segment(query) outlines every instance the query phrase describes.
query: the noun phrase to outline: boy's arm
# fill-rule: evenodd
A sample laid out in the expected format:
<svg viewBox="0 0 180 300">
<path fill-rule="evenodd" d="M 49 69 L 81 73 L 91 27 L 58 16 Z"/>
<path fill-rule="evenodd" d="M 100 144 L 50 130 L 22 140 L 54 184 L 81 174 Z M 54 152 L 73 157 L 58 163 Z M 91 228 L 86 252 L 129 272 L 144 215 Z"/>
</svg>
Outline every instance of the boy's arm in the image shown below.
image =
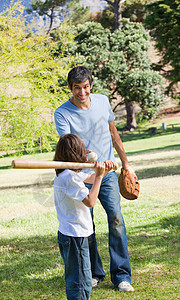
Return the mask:
<svg viewBox="0 0 180 300">
<path fill-rule="evenodd" d="M 109 160 L 108 160 L 104 162 L 105 164 L 105 170 L 103 178 L 111 169 L 112 169 L 117 165 L 113 162 Z M 90 175 L 83 181 L 86 183 L 93 184 L 95 179 L 95 173 L 94 173 Z"/>
<path fill-rule="evenodd" d="M 94 173 L 90 175 L 88 175 L 88 177 L 83 181 L 86 183 L 93 184 L 95 179 L 95 173 Z"/>
<path fill-rule="evenodd" d="M 86 196 L 82 202 L 87 206 L 91 208 L 94 207 L 95 204 L 98 197 L 99 192 L 101 184 L 103 178 L 115 165 L 115 163 L 111 161 L 105 161 L 104 163 L 99 161 L 100 162 L 96 162 L 95 171 L 95 173 L 89 176 L 85 181 L 85 182 L 94 184 L 93 185 L 90 191 L 90 193 Z M 91 181 L 92 179 L 92 182 Z"/>
<path fill-rule="evenodd" d="M 86 196 L 82 202 L 88 207 L 90 208 L 94 207 L 95 204 L 98 197 L 99 191 L 101 184 L 103 176 L 96 176 L 94 182 L 94 183 L 91 189 L 89 194 Z"/>
<path fill-rule="evenodd" d="M 96 201 L 98 196 L 101 184 L 105 171 L 105 165 L 104 163 L 99 161 L 100 162 L 96 162 L 95 170 L 95 174 L 91 174 L 94 175 L 94 180 L 93 185 L 88 195 L 84 198 L 82 202 L 88 207 L 90 208 L 94 207 Z"/>
</svg>

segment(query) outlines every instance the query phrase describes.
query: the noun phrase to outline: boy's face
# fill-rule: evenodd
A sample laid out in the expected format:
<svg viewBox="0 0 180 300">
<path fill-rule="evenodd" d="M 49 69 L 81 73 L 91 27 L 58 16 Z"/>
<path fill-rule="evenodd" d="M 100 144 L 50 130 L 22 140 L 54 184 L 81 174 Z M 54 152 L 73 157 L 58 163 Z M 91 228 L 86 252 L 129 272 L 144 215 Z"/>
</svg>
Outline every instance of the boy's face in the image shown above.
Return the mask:
<svg viewBox="0 0 180 300">
<path fill-rule="evenodd" d="M 90 86 L 89 80 L 84 81 L 86 82 L 78 83 L 74 83 L 73 82 L 71 91 L 73 95 L 72 99 L 72 103 L 76 105 L 76 106 L 86 104 L 89 100 L 90 102 L 90 97 L 89 97 L 92 86 L 92 85 Z"/>
</svg>

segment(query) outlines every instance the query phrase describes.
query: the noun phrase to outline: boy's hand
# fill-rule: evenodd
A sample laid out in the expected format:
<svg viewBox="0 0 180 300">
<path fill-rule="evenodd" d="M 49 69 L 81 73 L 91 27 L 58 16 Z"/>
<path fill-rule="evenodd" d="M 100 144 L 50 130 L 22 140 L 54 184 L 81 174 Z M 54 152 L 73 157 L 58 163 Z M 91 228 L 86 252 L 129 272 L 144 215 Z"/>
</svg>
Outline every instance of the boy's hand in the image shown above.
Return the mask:
<svg viewBox="0 0 180 300">
<path fill-rule="evenodd" d="M 110 160 L 107 160 L 103 163 L 105 163 L 105 168 L 106 172 L 108 172 L 113 169 L 116 170 L 117 168 L 117 164 Z"/>
<path fill-rule="evenodd" d="M 103 177 L 105 173 L 105 163 L 100 161 L 97 161 L 95 166 L 95 170 L 94 168 L 96 176 L 100 176 Z"/>
</svg>

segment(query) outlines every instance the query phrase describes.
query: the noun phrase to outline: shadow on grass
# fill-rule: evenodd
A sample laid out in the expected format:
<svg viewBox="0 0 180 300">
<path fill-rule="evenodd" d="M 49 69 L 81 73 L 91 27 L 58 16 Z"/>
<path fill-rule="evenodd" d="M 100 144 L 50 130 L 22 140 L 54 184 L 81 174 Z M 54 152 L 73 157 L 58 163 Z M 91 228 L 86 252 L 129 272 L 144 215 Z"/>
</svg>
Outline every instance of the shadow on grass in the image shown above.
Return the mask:
<svg viewBox="0 0 180 300">
<path fill-rule="evenodd" d="M 151 178 L 163 177 L 166 176 L 175 175 L 179 175 L 180 173 L 180 167 L 178 164 L 177 166 L 159 167 L 148 168 L 136 171 L 136 174 L 139 180 Z M 117 175 L 119 176 L 119 172 Z"/>
<path fill-rule="evenodd" d="M 66 299 L 65 293 L 64 274 L 64 268 L 62 260 L 59 253 L 56 236 L 49 235 L 45 236 L 35 236 L 24 239 L 1 239 L 2 257 L 4 261 L 0 269 L 1 273 L 0 279 L 1 283 L 1 295 L 5 295 L 8 289 L 8 295 L 9 299 L 30 299 L 39 298 L 47 299 L 49 295 L 53 295 L 54 299 L 61 297 L 60 299 Z M 161 264 L 167 269 L 175 268 L 178 264 L 178 256 L 179 254 L 177 237 L 180 226 L 180 217 L 179 215 L 167 218 L 162 218 L 159 222 L 136 227 L 132 228 L 131 232 L 128 236 L 130 259 L 134 270 L 145 267 L 151 262 L 158 265 Z M 106 273 L 109 273 L 109 262 L 108 237 L 107 233 L 101 234 L 97 234 L 98 249 L 101 256 Z M 109 288 L 108 283 L 107 286 L 102 285 L 102 288 Z M 163 233 L 165 229 L 169 229 L 168 233 Z"/>
<path fill-rule="evenodd" d="M 136 173 L 138 178 L 140 179 L 144 179 L 157 177 L 161 177 L 173 175 L 179 175 L 180 173 L 180 166 L 170 166 L 166 167 L 157 167 L 140 170 L 137 170 Z"/>
<path fill-rule="evenodd" d="M 170 239 L 178 235 L 179 235 L 180 225 L 180 215 L 176 215 L 168 217 L 163 217 L 159 222 L 147 224 L 142 227 L 143 226 L 137 226 L 133 228 L 132 227 L 133 234 L 139 232 L 141 232 L 141 228 L 142 229 L 149 231 L 154 231 L 154 230 L 159 228 L 160 230 L 160 235 L 158 235 L 158 238 L 162 237 L 161 236 L 161 231 L 164 229 L 169 231 L 166 232 L 169 232 L 169 237 Z M 173 204 L 170 206 L 175 206 L 173 205 L 179 206 L 180 204 L 180 202 Z M 130 235 L 131 237 L 131 234 Z"/>
<path fill-rule="evenodd" d="M 36 183 L 24 184 L 15 185 L 7 186 L 0 186 L 0 190 L 7 190 L 5 189 L 11 190 L 11 189 L 13 190 L 17 188 L 17 189 L 20 188 L 34 189 L 34 193 L 37 189 L 37 194 L 40 190 L 40 188 L 48 188 L 53 187 L 53 183 L 51 182 L 42 183 L 38 183 L 34 182 Z"/>
<path fill-rule="evenodd" d="M 180 124 L 176 124 L 173 128 L 172 126 L 168 128 L 166 129 L 168 130 L 163 130 L 159 128 L 157 128 L 157 132 L 158 133 L 151 133 L 151 128 L 152 128 L 152 132 L 153 132 L 153 128 L 156 129 L 156 127 L 155 126 L 144 130 L 140 128 L 135 130 L 134 132 L 129 132 L 127 131 L 123 132 L 122 129 L 117 126 L 116 126 L 123 142 L 133 141 L 136 140 L 140 140 L 154 137 L 163 136 L 168 136 L 173 134 L 180 133 Z"/>
<path fill-rule="evenodd" d="M 129 249 L 129 253 L 131 264 L 136 273 L 136 268 L 139 269 L 147 267 L 150 264 L 164 265 L 162 272 L 166 272 L 166 270 L 176 269 L 178 277 L 179 267 L 178 268 L 179 257 L 179 241 L 180 219 L 180 215 L 176 215 L 171 217 L 166 218 L 162 218 L 159 222 L 155 223 L 148 224 L 144 226 L 137 226 L 130 229 L 130 233 L 127 234 L 128 243 Z M 109 259 L 108 246 L 108 239 L 107 235 L 97 235 L 98 249 L 102 260 L 106 270 L 106 272 L 109 271 L 109 265 L 107 260 Z"/>
<path fill-rule="evenodd" d="M 5 158 L 17 156 L 23 156 L 21 155 L 26 156 L 32 154 L 39 154 L 46 153 L 50 152 L 46 149 L 40 149 L 39 147 L 35 147 L 33 148 L 28 150 L 24 148 L 25 149 L 20 149 L 12 150 L 12 152 L 4 154 L 5 155 L 0 155 L 0 158 Z M 51 144 L 51 152 L 54 152 L 56 148 L 56 144 L 55 142 Z"/>
<path fill-rule="evenodd" d="M 35 236 L 25 239 L 9 239 L 11 240 L 1 239 L 0 245 L 4 253 L 4 264 L 0 267 L 1 295 L 7 290 L 9 299 L 32 299 L 37 298 L 37 295 L 44 295 L 44 299 L 46 299 L 46 295 L 58 295 L 65 294 L 64 277 L 64 267 L 62 259 L 60 255 L 56 236 Z M 38 297 L 39 300 L 42 297 Z"/>
<path fill-rule="evenodd" d="M 9 165 L 5 166 L 0 166 L 0 170 L 12 169 L 11 168 L 13 167 Z"/>
<path fill-rule="evenodd" d="M 39 175 L 38 176 L 34 181 L 26 184 L 27 183 L 17 183 L 11 184 L 11 182 L 7 185 L 0 186 L 0 190 L 12 189 L 12 190 L 16 188 L 33 188 L 33 192 L 36 193 L 40 192 L 42 188 L 48 188 L 53 187 L 54 181 L 55 173 L 48 173 L 49 172 Z"/>
<path fill-rule="evenodd" d="M 129 155 L 133 155 L 148 154 L 146 153 L 152 154 L 158 151 L 164 151 L 162 152 L 166 151 L 179 150 L 180 148 L 180 144 L 174 144 L 176 145 L 171 145 L 163 147 L 159 147 L 151 149 L 139 150 L 137 150 L 133 152 L 134 151 L 130 152 L 126 151 L 126 154 Z M 115 153 L 115 157 L 118 157 L 118 155 L 119 154 Z"/>
<path fill-rule="evenodd" d="M 179 250 L 179 238 L 180 220 L 180 216 L 177 215 L 172 217 L 166 218 L 162 218 L 158 223 L 154 223 L 143 226 L 138 226 L 133 229 L 133 233 L 128 236 L 129 241 L 129 245 L 131 249 L 130 253 L 131 261 L 140 266 L 145 267 L 147 263 L 160 264 L 167 266 L 165 268 L 170 270 L 177 267 L 177 274 L 178 272 Z"/>
<path fill-rule="evenodd" d="M 177 228 L 179 231 L 180 229 L 180 215 L 178 215 L 176 216 L 163 218 L 159 223 L 160 227 L 164 229 L 168 228 L 166 227 L 170 227 Z M 171 206 L 179 205 L 178 204 L 177 202 L 176 204 L 172 204 Z"/>
</svg>

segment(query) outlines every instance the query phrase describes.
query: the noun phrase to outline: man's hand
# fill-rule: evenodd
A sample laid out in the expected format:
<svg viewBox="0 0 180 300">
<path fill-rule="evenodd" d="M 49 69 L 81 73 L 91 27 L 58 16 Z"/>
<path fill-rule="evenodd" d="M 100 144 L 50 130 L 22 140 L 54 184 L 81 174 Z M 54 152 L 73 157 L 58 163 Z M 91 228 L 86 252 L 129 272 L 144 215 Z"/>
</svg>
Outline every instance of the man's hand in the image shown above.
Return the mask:
<svg viewBox="0 0 180 300">
<path fill-rule="evenodd" d="M 128 170 L 130 173 L 131 174 L 134 176 L 135 174 L 136 176 L 134 169 L 128 164 L 127 166 L 123 167 L 123 168 Z"/>
<path fill-rule="evenodd" d="M 106 160 L 105 162 L 104 160 L 106 173 L 113 169 L 116 170 L 118 166 L 117 165 L 117 164 L 110 160 Z"/>
</svg>

